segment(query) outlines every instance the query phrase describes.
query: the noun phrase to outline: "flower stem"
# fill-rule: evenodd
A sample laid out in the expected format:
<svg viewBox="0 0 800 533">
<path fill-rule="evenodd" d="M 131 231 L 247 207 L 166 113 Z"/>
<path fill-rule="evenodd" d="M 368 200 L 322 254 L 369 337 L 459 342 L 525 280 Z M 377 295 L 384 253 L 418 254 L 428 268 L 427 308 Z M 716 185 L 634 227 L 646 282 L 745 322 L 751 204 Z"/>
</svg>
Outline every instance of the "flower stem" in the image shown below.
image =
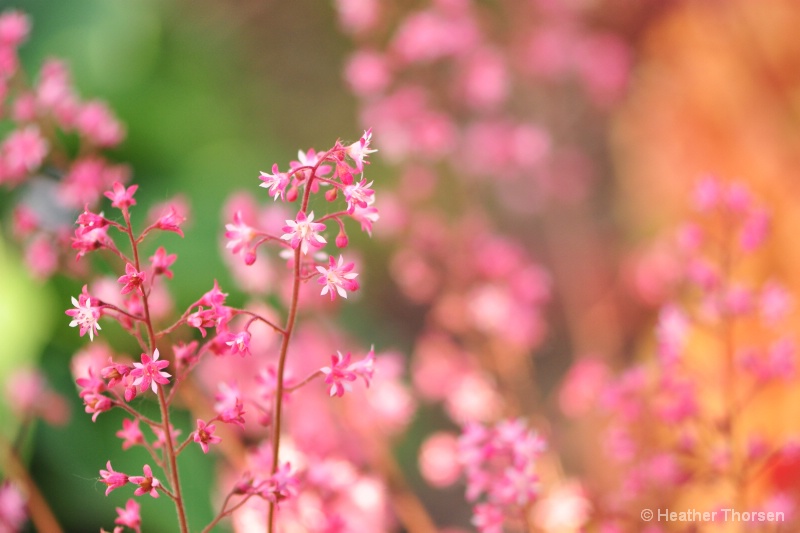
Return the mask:
<svg viewBox="0 0 800 533">
<path fill-rule="evenodd" d="M 181 533 L 188 533 L 188 525 L 183 501 L 181 492 L 181 488 L 178 471 L 177 459 L 171 434 L 169 411 L 166 401 L 163 386 L 159 385 L 157 394 L 163 423 L 163 428 L 166 442 L 165 447 L 167 454 L 167 460 L 168 466 L 167 473 L 175 496 L 174 500 L 176 508 Z"/>
</svg>

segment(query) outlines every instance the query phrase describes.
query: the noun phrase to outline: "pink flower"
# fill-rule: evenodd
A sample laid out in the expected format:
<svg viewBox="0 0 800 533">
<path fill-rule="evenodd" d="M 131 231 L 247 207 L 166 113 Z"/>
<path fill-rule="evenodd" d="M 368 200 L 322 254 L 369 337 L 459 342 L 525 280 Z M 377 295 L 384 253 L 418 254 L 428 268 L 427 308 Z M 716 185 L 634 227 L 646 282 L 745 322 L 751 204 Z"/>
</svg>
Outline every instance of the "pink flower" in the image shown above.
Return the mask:
<svg viewBox="0 0 800 533">
<path fill-rule="evenodd" d="M 355 162 L 357 170 L 362 173 L 363 167 L 366 162 L 365 160 L 368 155 L 377 151 L 376 149 L 370 149 L 369 147 L 372 135 L 372 129 L 369 127 L 358 141 L 350 145 L 346 149 L 346 154 Z"/>
<path fill-rule="evenodd" d="M 361 50 L 353 54 L 348 60 L 344 70 L 344 76 L 351 89 L 356 95 L 361 97 L 373 95 L 382 92 L 389 84 L 392 79 L 388 62 L 382 54 L 372 51 Z"/>
<path fill-rule="evenodd" d="M 26 519 L 26 500 L 22 493 L 13 482 L 6 480 L 0 486 L 0 524 L 8 528 L 9 532 L 21 531 Z"/>
<path fill-rule="evenodd" d="M 22 43 L 26 38 L 30 30 L 30 22 L 28 17 L 20 11 L 13 10 L 4 12 L 0 17 L 0 44 L 15 47 Z"/>
<path fill-rule="evenodd" d="M 123 429 L 117 432 L 116 436 L 123 439 L 122 449 L 125 450 L 137 445 L 142 445 L 144 442 L 144 436 L 139 426 L 139 419 L 123 419 Z"/>
<path fill-rule="evenodd" d="M 158 479 L 154 478 L 151 467 L 146 464 L 143 468 L 143 472 L 144 476 L 130 476 L 128 479 L 130 483 L 135 484 L 140 486 L 134 491 L 134 495 L 140 496 L 149 493 L 151 497 L 158 498 L 159 496 L 157 489 L 161 485 Z"/>
<path fill-rule="evenodd" d="M 231 340 L 227 341 L 225 344 L 230 347 L 231 353 L 236 354 L 243 356 L 250 354 L 250 341 L 251 337 L 250 333 L 246 331 L 243 331 L 236 334 L 233 334 Z"/>
<path fill-rule="evenodd" d="M 486 503 L 476 505 L 473 509 L 473 513 L 472 524 L 477 528 L 480 533 L 503 533 L 503 524 L 505 520 L 504 515 L 501 509 L 494 505 Z"/>
<path fill-rule="evenodd" d="M 60 190 L 63 195 L 64 203 L 69 206 L 80 207 L 87 204 L 92 205 L 98 201 L 104 192 L 115 183 L 126 183 L 130 177 L 130 169 L 123 165 L 111 165 L 100 157 L 94 156 L 77 158 L 70 167 L 69 171 L 60 184 Z"/>
<path fill-rule="evenodd" d="M 296 220 L 286 220 L 287 225 L 282 228 L 285 233 L 280 239 L 290 242 L 292 248 L 296 249 L 299 247 L 303 254 L 308 255 L 309 247 L 320 248 L 328 242 L 317 232 L 325 230 L 325 225 L 321 223 L 314 223 L 314 213 L 312 212 L 307 216 L 302 211 L 297 214 Z"/>
<path fill-rule="evenodd" d="M 96 145 L 100 147 L 111 147 L 117 145 L 124 139 L 125 133 L 123 126 L 113 115 L 109 108 L 104 102 L 96 101 L 90 101 L 79 108 L 74 119 L 74 125 L 78 131 Z"/>
<path fill-rule="evenodd" d="M 18 179 L 23 178 L 26 174 L 35 170 L 42 164 L 48 152 L 48 142 L 41 134 L 38 127 L 31 125 L 23 129 L 12 132 L 5 140 L 0 148 L 0 157 L 2 157 L 2 167 L 8 177 Z"/>
<path fill-rule="evenodd" d="M 329 264 L 328 268 L 317 266 L 316 268 L 320 275 L 318 279 L 319 283 L 323 286 L 321 293 L 323 295 L 330 293 L 331 300 L 335 299 L 336 294 L 343 298 L 347 298 L 347 291 L 354 291 L 359 288 L 359 284 L 355 279 L 359 274 L 353 273 L 354 263 L 343 264 L 343 258 L 341 254 L 337 263 L 333 256 L 329 256 Z"/>
<path fill-rule="evenodd" d="M 164 275 L 172 280 L 173 274 L 169 268 L 177 259 L 177 254 L 167 254 L 164 247 L 159 247 L 156 251 L 154 255 L 149 258 L 154 270 L 154 275 Z"/>
<path fill-rule="evenodd" d="M 112 201 L 112 206 L 121 209 L 136 205 L 136 201 L 133 197 L 139 185 L 132 185 L 126 189 L 124 185 L 119 182 L 115 182 L 112 187 L 112 190 L 104 193 L 104 195 Z"/>
<path fill-rule="evenodd" d="M 107 497 L 109 493 L 116 489 L 125 485 L 128 481 L 134 479 L 128 477 L 126 474 L 114 471 L 109 460 L 107 463 L 107 470 L 100 470 L 101 481 L 107 485 L 105 494 Z"/>
<path fill-rule="evenodd" d="M 137 271 L 135 266 L 130 263 L 127 263 L 125 268 L 126 274 L 118 278 L 118 282 L 124 285 L 120 292 L 122 294 L 126 294 L 134 290 L 143 291 L 143 284 L 146 277 L 146 273 Z"/>
<path fill-rule="evenodd" d="M 370 350 L 362 360 L 350 365 L 349 370 L 363 379 L 366 387 L 369 388 L 371 382 L 375 371 L 375 359 L 374 346 Z"/>
<path fill-rule="evenodd" d="M 139 531 L 141 525 L 140 506 L 134 499 L 129 499 L 124 509 L 120 508 L 116 508 L 118 516 L 115 520 L 116 524 L 130 528 Z"/>
<path fill-rule="evenodd" d="M 173 204 L 169 206 L 169 211 L 158 218 L 154 225 L 158 229 L 165 231 L 171 231 L 176 233 L 183 237 L 185 236 L 180 226 L 181 224 L 186 221 L 186 217 L 180 214 Z"/>
<path fill-rule="evenodd" d="M 348 213 L 352 213 L 357 207 L 366 208 L 374 202 L 374 190 L 370 189 L 373 182 L 366 183 L 366 179 L 362 178 L 358 183 L 345 185 L 343 190 L 348 207 Z"/>
<path fill-rule="evenodd" d="M 198 341 L 192 341 L 187 344 L 180 342 L 176 345 L 173 346 L 173 352 L 178 365 L 179 366 L 190 366 L 198 360 L 197 350 L 198 346 Z"/>
<path fill-rule="evenodd" d="M 346 390 L 349 391 L 351 387 L 349 382 L 355 381 L 358 376 L 348 368 L 350 363 L 351 354 L 342 355 L 340 351 L 331 356 L 331 366 L 319 369 L 325 376 L 325 383 L 330 384 L 329 393 L 331 397 L 335 396 L 339 397 L 343 396 Z"/>
<path fill-rule="evenodd" d="M 77 300 L 73 297 L 71 300 L 76 309 L 68 309 L 65 313 L 73 318 L 69 325 L 71 327 L 79 326 L 79 332 L 81 337 L 88 332 L 92 342 L 94 336 L 100 328 L 98 321 L 101 315 L 101 309 L 97 300 L 89 296 L 86 285 L 84 285 L 81 294 Z"/>
<path fill-rule="evenodd" d="M 264 485 L 259 491 L 263 497 L 272 502 L 277 504 L 295 495 L 299 482 L 294 472 L 292 472 L 290 463 L 287 462 L 280 466 L 276 472 L 266 481 Z"/>
<path fill-rule="evenodd" d="M 148 354 L 141 353 L 141 363 L 133 362 L 134 369 L 130 373 L 135 379 L 132 384 L 138 387 L 142 393 L 149 385 L 153 392 L 157 394 L 157 384 L 165 385 L 169 383 L 170 374 L 162 371 L 162 369 L 167 367 L 169 362 L 164 360 L 160 361 L 158 348 L 154 350 L 152 360 Z"/>
<path fill-rule="evenodd" d="M 110 388 L 122 382 L 126 376 L 130 373 L 131 369 L 128 365 L 117 363 L 110 361 L 111 365 L 104 367 L 101 371 L 101 375 L 107 382 L 107 387 Z"/>
<path fill-rule="evenodd" d="M 269 189 L 269 194 L 275 201 L 279 196 L 283 201 L 285 198 L 285 190 L 289 183 L 289 178 L 287 174 L 280 172 L 277 164 L 274 164 L 272 168 L 272 174 L 264 172 L 260 172 L 260 178 L 263 182 L 258 186 Z"/>
<path fill-rule="evenodd" d="M 218 391 L 215 397 L 216 401 L 214 408 L 223 422 L 230 423 L 235 423 L 241 426 L 245 425 L 243 415 L 245 414 L 241 397 L 241 393 L 236 385 L 230 385 L 223 382 L 218 385 Z"/>
<path fill-rule="evenodd" d="M 350 214 L 354 219 L 360 223 L 362 231 L 364 231 L 371 236 L 372 228 L 373 224 L 378 221 L 380 217 L 377 208 L 371 206 L 363 208 L 356 206 Z"/>
<path fill-rule="evenodd" d="M 248 247 L 250 243 L 256 236 L 256 231 L 244 222 L 242 211 L 236 211 L 234 218 L 234 223 L 225 225 L 226 229 L 225 236 L 228 241 L 225 247 L 230 250 L 235 254 Z"/>
<path fill-rule="evenodd" d="M 213 434 L 215 430 L 215 424 L 207 424 L 198 418 L 197 423 L 197 428 L 193 435 L 194 442 L 199 443 L 204 453 L 208 453 L 208 444 L 215 444 L 221 442 L 221 438 Z"/>
</svg>

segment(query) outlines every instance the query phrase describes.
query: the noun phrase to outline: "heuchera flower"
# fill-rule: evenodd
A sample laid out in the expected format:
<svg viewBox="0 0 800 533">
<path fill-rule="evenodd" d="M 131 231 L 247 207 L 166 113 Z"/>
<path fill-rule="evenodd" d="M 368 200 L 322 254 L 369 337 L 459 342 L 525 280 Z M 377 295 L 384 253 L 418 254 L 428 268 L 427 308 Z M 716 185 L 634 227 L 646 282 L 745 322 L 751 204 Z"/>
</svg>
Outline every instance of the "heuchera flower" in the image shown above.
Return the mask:
<svg viewBox="0 0 800 533">
<path fill-rule="evenodd" d="M 250 342 L 251 336 L 248 331 L 243 331 L 236 334 L 231 334 L 231 339 L 224 344 L 230 347 L 231 354 L 238 354 L 243 357 L 250 353 Z"/>
<path fill-rule="evenodd" d="M 134 479 L 128 477 L 126 474 L 114 471 L 109 460 L 107 462 L 107 470 L 100 470 L 101 481 L 107 485 L 105 493 L 107 497 L 109 493 L 118 488 L 125 485 L 128 481 Z"/>
<path fill-rule="evenodd" d="M 259 186 L 268 189 L 270 195 L 275 201 L 279 196 L 283 201 L 285 198 L 285 190 L 289 183 L 289 178 L 287 174 L 280 172 L 277 164 L 274 164 L 272 168 L 272 174 L 261 172 L 259 179 L 263 181 Z"/>
<path fill-rule="evenodd" d="M 139 185 L 133 185 L 127 188 L 123 184 L 116 182 L 112 185 L 112 190 L 104 193 L 104 195 L 112 201 L 112 206 L 121 209 L 135 205 L 137 204 L 133 197 Z"/>
<path fill-rule="evenodd" d="M 236 385 L 231 385 L 223 382 L 218 385 L 218 391 L 215 396 L 216 402 L 214 406 L 215 412 L 218 413 L 220 420 L 227 423 L 235 423 L 243 427 L 244 423 L 243 415 L 245 414 L 241 397 L 241 393 Z"/>
<path fill-rule="evenodd" d="M 375 192 L 370 188 L 374 182 L 367 183 L 366 179 L 362 178 L 359 182 L 345 185 L 343 189 L 348 208 L 347 213 L 353 213 L 356 207 L 365 208 L 375 202 Z"/>
<path fill-rule="evenodd" d="M 133 529 L 138 531 L 141 525 L 140 506 L 134 499 L 129 499 L 126 504 L 125 508 L 116 508 L 118 516 L 115 520 L 115 524 Z"/>
<path fill-rule="evenodd" d="M 135 484 L 140 486 L 134 491 L 134 495 L 140 496 L 149 493 L 151 497 L 158 498 L 159 496 L 157 488 L 161 486 L 160 481 L 154 477 L 150 466 L 146 464 L 143 468 L 143 472 L 144 476 L 130 476 L 128 479 L 130 483 Z"/>
<path fill-rule="evenodd" d="M 126 274 L 118 278 L 119 283 L 123 284 L 123 288 L 120 290 L 121 294 L 126 294 L 134 290 L 142 291 L 144 282 L 146 277 L 146 273 L 137 271 L 135 266 L 130 263 L 127 263 L 125 268 Z"/>
<path fill-rule="evenodd" d="M 123 428 L 115 434 L 115 435 L 123 440 L 122 449 L 125 450 L 137 445 L 142 445 L 144 442 L 144 436 L 139 426 L 139 419 L 123 419 Z"/>
<path fill-rule="evenodd" d="M 347 368 L 350 362 L 351 354 L 342 355 L 340 351 L 331 356 L 331 366 L 319 369 L 325 376 L 325 383 L 330 385 L 329 392 L 331 397 L 335 396 L 339 397 L 343 396 L 346 390 L 350 390 L 350 382 L 355 380 L 357 376 Z"/>
<path fill-rule="evenodd" d="M 335 396 L 340 397 L 344 395 L 345 391 L 351 391 L 351 382 L 361 377 L 368 388 L 374 373 L 374 349 L 371 349 L 364 359 L 358 362 L 350 364 L 351 355 L 349 352 L 343 356 L 340 351 L 331 356 L 331 366 L 327 366 L 320 369 L 325 377 L 324 382 L 330 385 L 329 392 L 331 397 Z"/>
<path fill-rule="evenodd" d="M 331 300 L 335 299 L 336 294 L 346 299 L 347 297 L 347 291 L 354 291 L 359 288 L 359 284 L 355 279 L 359 274 L 352 272 L 355 263 L 349 263 L 345 264 L 341 254 L 337 262 L 333 256 L 329 256 L 329 265 L 327 268 L 320 266 L 315 267 L 320 274 L 318 279 L 319 283 L 323 285 L 321 296 L 330 293 Z"/>
<path fill-rule="evenodd" d="M 48 153 L 48 142 L 41 134 L 38 127 L 31 125 L 24 129 L 15 131 L 9 135 L 0 147 L 0 160 L 2 164 L 2 168 L 9 178 L 19 179 L 40 166 Z"/>
<path fill-rule="evenodd" d="M 76 309 L 69 309 L 64 312 L 73 319 L 68 326 L 73 327 L 79 326 L 79 332 L 81 337 L 88 332 L 92 342 L 94 336 L 100 328 L 98 321 L 101 315 L 101 309 L 97 300 L 91 297 L 88 293 L 86 284 L 84 285 L 81 294 L 77 300 L 73 297 L 71 300 Z"/>
<path fill-rule="evenodd" d="M 368 164 L 365 160 L 368 155 L 377 151 L 376 149 L 369 149 L 372 134 L 372 130 L 369 127 L 358 141 L 350 145 L 346 149 L 346 153 L 355 163 L 358 171 L 362 173 L 364 164 Z"/>
<path fill-rule="evenodd" d="M 26 519 L 26 499 L 23 494 L 15 484 L 6 479 L 0 486 L 0 524 L 4 525 L 11 532 L 21 531 Z"/>
<path fill-rule="evenodd" d="M 291 465 L 287 462 L 280 466 L 276 472 L 266 481 L 264 485 L 259 491 L 264 498 L 276 504 L 277 504 L 295 495 L 299 483 L 295 473 L 291 469 Z"/>
<path fill-rule="evenodd" d="M 255 230 L 244 221 L 242 211 L 237 211 L 234 215 L 234 220 L 232 224 L 226 224 L 226 229 L 225 236 L 227 240 L 226 248 L 231 250 L 234 255 L 247 248 L 256 235 Z"/>
<path fill-rule="evenodd" d="M 216 427 L 214 424 L 206 424 L 202 419 L 197 419 L 197 428 L 193 435 L 193 440 L 200 445 L 204 453 L 208 453 L 208 445 L 220 443 L 222 439 L 214 434 Z"/>
<path fill-rule="evenodd" d="M 186 221 L 186 217 L 181 215 L 174 206 L 169 206 L 169 212 L 159 217 L 157 221 L 155 222 L 154 227 L 163 231 L 169 231 L 177 233 L 182 237 L 184 237 L 184 233 L 180 227 L 181 224 Z"/>
<path fill-rule="evenodd" d="M 134 369 L 130 373 L 135 379 L 132 384 L 138 387 L 142 393 L 149 385 L 153 392 L 157 394 L 157 384 L 165 385 L 169 383 L 170 374 L 162 371 L 162 369 L 167 367 L 170 362 L 163 360 L 159 360 L 159 350 L 155 349 L 152 359 L 145 353 L 141 353 L 141 363 L 133 362 Z"/>
<path fill-rule="evenodd" d="M 177 254 L 167 254 L 164 247 L 159 247 L 156 251 L 154 255 L 149 258 L 153 267 L 154 275 L 164 275 L 172 280 L 173 272 L 169 268 L 177 259 Z"/>
<path fill-rule="evenodd" d="M 280 239 L 290 242 L 292 248 L 296 249 L 299 247 L 303 254 L 308 255 L 309 247 L 320 248 L 328 242 L 317 232 L 325 230 L 325 225 L 321 223 L 314 223 L 314 213 L 312 212 L 307 216 L 302 211 L 297 214 L 296 220 L 286 220 L 287 225 L 283 227 L 284 234 Z"/>
</svg>

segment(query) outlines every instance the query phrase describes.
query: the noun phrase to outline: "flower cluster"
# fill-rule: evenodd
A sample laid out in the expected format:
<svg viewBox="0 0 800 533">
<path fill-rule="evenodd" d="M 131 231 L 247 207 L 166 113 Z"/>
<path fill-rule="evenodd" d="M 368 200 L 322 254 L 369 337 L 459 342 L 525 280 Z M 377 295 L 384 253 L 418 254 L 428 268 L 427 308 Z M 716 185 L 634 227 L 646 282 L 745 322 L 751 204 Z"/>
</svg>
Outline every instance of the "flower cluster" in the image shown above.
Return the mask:
<svg viewBox="0 0 800 533">
<path fill-rule="evenodd" d="M 765 398 L 787 395 L 796 367 L 795 338 L 786 331 L 786 321 L 794 306 L 788 292 L 775 278 L 763 283 L 748 267 L 756 258 L 756 249 L 767 239 L 769 215 L 744 185 L 709 176 L 699 179 L 693 196 L 696 215 L 677 232 L 674 249 L 683 267 L 679 294 L 662 307 L 655 326 L 655 360 L 635 365 L 616 376 L 600 361 L 586 359 L 570 371 L 561 396 L 562 407 L 570 416 L 587 415 L 598 405 L 607 421 L 601 437 L 605 454 L 612 459 L 617 474 L 608 493 L 597 498 L 597 521 L 610 531 L 629 531 L 640 523 L 639 509 L 657 506 L 689 491 L 716 495 L 701 503 L 708 510 L 735 506 L 748 493 L 749 504 L 760 510 L 781 510 L 786 521 L 795 520 L 782 489 L 771 483 L 760 485 L 763 474 L 796 457 L 796 439 L 790 432 L 767 433 L 746 422 L 758 413 Z"/>
<path fill-rule="evenodd" d="M 537 470 L 537 460 L 545 449 L 544 441 L 537 433 L 529 429 L 522 420 L 506 420 L 490 428 L 479 424 L 467 424 L 458 442 L 458 454 L 467 478 L 467 499 L 472 502 L 483 500 L 474 507 L 473 523 L 481 533 L 502 533 L 505 524 L 509 523 L 514 527 L 525 524 L 534 502 L 540 493 Z"/>
</svg>

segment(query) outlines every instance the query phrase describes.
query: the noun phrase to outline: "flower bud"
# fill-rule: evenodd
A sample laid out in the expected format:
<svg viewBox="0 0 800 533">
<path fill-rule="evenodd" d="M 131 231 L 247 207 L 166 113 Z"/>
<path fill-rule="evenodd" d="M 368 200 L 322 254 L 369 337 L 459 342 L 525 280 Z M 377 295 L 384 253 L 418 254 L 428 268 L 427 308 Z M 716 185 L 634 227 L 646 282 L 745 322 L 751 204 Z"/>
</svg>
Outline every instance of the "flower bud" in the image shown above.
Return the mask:
<svg viewBox="0 0 800 533">
<path fill-rule="evenodd" d="M 347 246 L 349 241 L 347 236 L 344 232 L 340 232 L 337 236 L 335 242 L 336 246 L 339 248 L 344 248 Z"/>
<path fill-rule="evenodd" d="M 298 191 L 297 187 L 292 186 L 287 192 L 286 195 L 286 200 L 289 202 L 294 202 L 298 197 Z"/>
<path fill-rule="evenodd" d="M 250 266 L 254 264 L 256 260 L 256 255 L 255 251 L 251 250 L 245 254 L 244 260 L 246 265 Z"/>
<path fill-rule="evenodd" d="M 337 197 L 338 189 L 336 188 L 332 188 L 325 192 L 325 197 L 328 202 L 333 202 Z"/>
</svg>

